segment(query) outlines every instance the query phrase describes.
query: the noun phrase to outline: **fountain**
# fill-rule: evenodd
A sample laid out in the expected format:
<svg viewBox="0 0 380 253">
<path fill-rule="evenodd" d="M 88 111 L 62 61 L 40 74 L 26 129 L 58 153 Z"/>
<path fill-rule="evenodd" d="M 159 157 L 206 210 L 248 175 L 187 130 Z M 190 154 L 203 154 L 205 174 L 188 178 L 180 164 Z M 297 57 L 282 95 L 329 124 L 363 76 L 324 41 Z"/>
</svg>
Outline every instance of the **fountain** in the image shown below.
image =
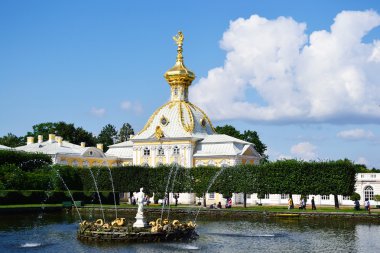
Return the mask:
<svg viewBox="0 0 380 253">
<path fill-rule="evenodd" d="M 98 219 L 94 222 L 84 220 L 79 224 L 79 228 L 77 232 L 77 238 L 82 241 L 94 241 L 98 242 L 107 241 L 130 242 L 150 242 L 173 241 L 187 241 L 196 239 L 198 236 L 195 230 L 196 224 L 191 221 L 183 223 L 178 220 L 172 220 L 159 218 L 154 221 L 149 222 L 149 224 L 146 223 L 143 211 L 143 201 L 144 195 L 143 188 L 140 188 L 140 191 L 137 196 L 138 198 L 138 210 L 136 216 L 136 223 L 128 222 L 123 218 L 117 218 L 108 224 L 104 219 Z"/>
</svg>

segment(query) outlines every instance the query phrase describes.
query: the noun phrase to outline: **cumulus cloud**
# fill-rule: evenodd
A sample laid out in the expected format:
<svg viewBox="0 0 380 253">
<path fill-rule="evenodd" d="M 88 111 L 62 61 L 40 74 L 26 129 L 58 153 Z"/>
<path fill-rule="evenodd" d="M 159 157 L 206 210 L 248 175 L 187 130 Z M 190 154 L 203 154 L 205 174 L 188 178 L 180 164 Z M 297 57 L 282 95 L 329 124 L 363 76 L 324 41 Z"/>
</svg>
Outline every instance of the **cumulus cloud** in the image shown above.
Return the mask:
<svg viewBox="0 0 380 253">
<path fill-rule="evenodd" d="M 373 135 L 372 131 L 367 131 L 363 129 L 352 129 L 350 130 L 345 130 L 338 133 L 337 136 L 343 139 L 353 140 L 372 139 L 374 138 L 374 133 Z"/>
<path fill-rule="evenodd" d="M 106 113 L 106 109 L 104 108 L 99 108 L 93 107 L 90 112 L 91 112 L 91 114 L 97 117 L 103 117 Z"/>
<path fill-rule="evenodd" d="M 132 102 L 127 100 L 122 102 L 121 101 L 120 108 L 126 111 L 131 111 L 138 115 L 142 113 L 143 112 L 143 108 L 141 104 L 142 103 L 136 102 Z"/>
<path fill-rule="evenodd" d="M 314 160 L 316 157 L 316 153 L 317 147 L 312 144 L 308 142 L 301 142 L 291 147 L 291 152 L 296 158 L 304 160 Z"/>
<path fill-rule="evenodd" d="M 240 18 L 231 22 L 220 43 L 221 48 L 226 51 L 226 58 L 223 66 L 209 70 L 207 77 L 201 78 L 191 89 L 191 100 L 200 106 L 216 120 L 237 119 L 273 122 L 332 122 L 339 123 L 380 122 L 380 74 L 380 40 L 364 44 L 363 37 L 380 24 L 380 15 L 373 10 L 367 11 L 343 11 L 336 16 L 329 30 L 314 31 L 310 35 L 306 34 L 306 24 L 297 22 L 290 17 L 281 17 L 271 20 L 255 15 L 247 19 Z"/>
</svg>

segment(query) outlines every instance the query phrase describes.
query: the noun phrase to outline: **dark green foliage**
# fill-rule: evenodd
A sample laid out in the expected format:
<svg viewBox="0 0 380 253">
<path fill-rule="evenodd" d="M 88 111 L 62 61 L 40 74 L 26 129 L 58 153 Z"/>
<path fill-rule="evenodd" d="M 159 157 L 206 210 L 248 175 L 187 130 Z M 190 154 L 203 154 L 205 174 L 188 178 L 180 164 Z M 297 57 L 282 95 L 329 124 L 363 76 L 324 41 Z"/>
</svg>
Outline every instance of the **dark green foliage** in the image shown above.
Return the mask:
<svg viewBox="0 0 380 253">
<path fill-rule="evenodd" d="M 16 147 L 20 146 L 25 145 L 25 142 L 23 137 L 19 137 L 11 133 L 8 133 L 8 134 L 2 137 L 0 137 L 0 144 L 3 145 L 10 147 Z"/>
<path fill-rule="evenodd" d="M 354 201 L 358 200 L 359 201 L 361 199 L 360 194 L 359 194 L 356 192 L 355 192 L 350 196 L 350 200 Z"/>
<path fill-rule="evenodd" d="M 124 123 L 120 129 L 119 131 L 118 138 L 118 142 L 123 142 L 129 140 L 130 136 L 130 135 L 134 135 L 134 131 L 132 127 L 129 123 Z"/>
<path fill-rule="evenodd" d="M 0 150 L 0 166 L 2 165 L 9 164 L 13 164 L 25 171 L 32 171 L 36 169 L 44 166 L 49 165 L 52 163 L 51 157 L 49 155 L 38 153 L 31 153 L 20 151 L 4 150 Z"/>
<path fill-rule="evenodd" d="M 350 196 L 354 191 L 356 176 L 356 166 L 351 162 L 346 160 L 315 162 L 308 162 L 293 160 L 284 160 L 257 165 L 242 165 L 224 168 L 216 167 L 205 167 L 185 168 L 173 166 L 161 166 L 153 168 L 138 166 L 116 167 L 110 168 L 116 192 L 137 192 L 141 186 L 148 195 L 156 194 L 162 197 L 166 191 L 175 193 L 188 192 L 196 193 L 201 198 L 207 191 L 221 193 L 226 197 L 235 192 L 267 194 L 276 194 L 329 195 L 327 194 Z M 109 169 L 105 167 L 82 168 L 58 165 L 48 166 L 41 162 L 39 168 L 33 163 L 34 167 L 25 168 L 25 163 L 11 164 L 3 162 L 0 166 L 0 190 L 33 190 L 56 191 L 66 191 L 62 178 L 70 190 L 74 191 L 87 192 L 86 198 L 94 199 L 90 192 L 95 192 L 95 185 L 90 170 L 96 179 L 99 191 L 111 192 L 112 188 Z M 7 156 L 9 161 L 25 161 L 24 153 L 21 154 L 22 159 L 17 155 L 11 159 Z M 14 151 L 4 151 L 9 153 Z"/>
<path fill-rule="evenodd" d="M 118 137 L 118 134 L 116 130 L 115 126 L 111 125 L 112 124 L 107 124 L 107 125 L 103 127 L 97 138 L 97 142 L 100 143 L 102 143 L 104 146 L 104 151 L 107 151 L 109 146 L 115 143 Z"/>
<path fill-rule="evenodd" d="M 28 132 L 26 136 L 34 136 L 36 140 L 38 135 L 43 135 L 44 140 L 47 140 L 49 134 L 55 134 L 62 137 L 65 140 L 78 145 L 82 142 L 86 142 L 86 146 L 95 146 L 96 142 L 94 136 L 89 132 L 85 130 L 81 127 L 76 128 L 73 124 L 66 123 L 61 121 L 62 122 L 49 122 L 37 124 L 33 126 L 33 132 Z"/>
</svg>

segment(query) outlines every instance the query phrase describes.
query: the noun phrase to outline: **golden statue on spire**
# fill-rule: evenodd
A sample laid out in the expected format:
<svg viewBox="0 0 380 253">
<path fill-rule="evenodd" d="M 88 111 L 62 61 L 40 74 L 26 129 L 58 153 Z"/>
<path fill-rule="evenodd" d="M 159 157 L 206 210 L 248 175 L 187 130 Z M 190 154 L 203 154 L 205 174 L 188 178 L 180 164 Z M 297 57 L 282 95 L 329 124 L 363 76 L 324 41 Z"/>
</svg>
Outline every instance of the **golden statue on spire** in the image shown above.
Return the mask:
<svg viewBox="0 0 380 253">
<path fill-rule="evenodd" d="M 177 35 L 173 36 L 173 40 L 175 41 L 178 46 L 178 47 L 182 47 L 183 42 L 184 38 L 183 34 L 180 30 Z"/>
<path fill-rule="evenodd" d="M 178 47 L 177 50 L 177 61 L 178 61 L 182 62 L 183 60 L 182 52 L 183 52 L 182 46 L 183 44 L 184 36 L 182 32 L 180 30 L 177 35 L 173 36 L 173 39 L 176 43 Z"/>
</svg>

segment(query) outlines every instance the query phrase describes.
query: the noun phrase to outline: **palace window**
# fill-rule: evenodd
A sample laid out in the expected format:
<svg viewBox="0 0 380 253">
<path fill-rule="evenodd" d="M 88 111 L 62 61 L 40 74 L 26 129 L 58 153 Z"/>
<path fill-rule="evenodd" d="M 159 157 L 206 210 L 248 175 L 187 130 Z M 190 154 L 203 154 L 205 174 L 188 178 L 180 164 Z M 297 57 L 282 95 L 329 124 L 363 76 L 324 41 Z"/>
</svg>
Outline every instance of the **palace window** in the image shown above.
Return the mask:
<svg viewBox="0 0 380 253">
<path fill-rule="evenodd" d="M 350 196 L 343 196 L 343 200 L 350 200 Z"/>
<path fill-rule="evenodd" d="M 160 146 L 158 149 L 158 155 L 160 156 L 164 156 L 164 149 Z"/>
<path fill-rule="evenodd" d="M 175 88 L 174 91 L 174 95 L 177 96 L 178 94 L 178 88 Z"/>
<path fill-rule="evenodd" d="M 328 195 L 322 195 L 321 198 L 323 200 L 330 200 L 330 196 Z"/>
<path fill-rule="evenodd" d="M 144 156 L 149 156 L 150 155 L 150 151 L 149 148 L 145 147 L 144 150 Z"/>
<path fill-rule="evenodd" d="M 208 193 L 209 197 L 209 199 L 215 199 L 215 194 L 213 191 L 212 193 Z"/>
<path fill-rule="evenodd" d="M 264 199 L 270 199 L 270 194 L 265 194 L 264 197 Z"/>
<path fill-rule="evenodd" d="M 89 165 L 87 161 L 83 161 L 83 164 L 82 162 L 83 167 L 88 167 Z"/>
<path fill-rule="evenodd" d="M 73 167 L 77 167 L 78 165 L 78 164 L 77 160 L 73 160 L 72 165 Z"/>
<path fill-rule="evenodd" d="M 281 199 L 288 199 L 289 197 L 289 195 L 287 194 L 281 194 Z"/>
<path fill-rule="evenodd" d="M 364 195 L 365 199 L 368 198 L 369 200 L 373 200 L 374 193 L 373 188 L 372 186 L 368 186 L 366 187 L 365 187 L 364 191 Z"/>
<path fill-rule="evenodd" d="M 146 162 L 145 162 L 141 164 L 143 165 L 141 166 L 145 167 L 149 167 L 149 164 Z"/>
<path fill-rule="evenodd" d="M 175 146 L 173 150 L 173 155 L 179 155 L 180 153 L 179 147 L 177 146 Z"/>
</svg>

